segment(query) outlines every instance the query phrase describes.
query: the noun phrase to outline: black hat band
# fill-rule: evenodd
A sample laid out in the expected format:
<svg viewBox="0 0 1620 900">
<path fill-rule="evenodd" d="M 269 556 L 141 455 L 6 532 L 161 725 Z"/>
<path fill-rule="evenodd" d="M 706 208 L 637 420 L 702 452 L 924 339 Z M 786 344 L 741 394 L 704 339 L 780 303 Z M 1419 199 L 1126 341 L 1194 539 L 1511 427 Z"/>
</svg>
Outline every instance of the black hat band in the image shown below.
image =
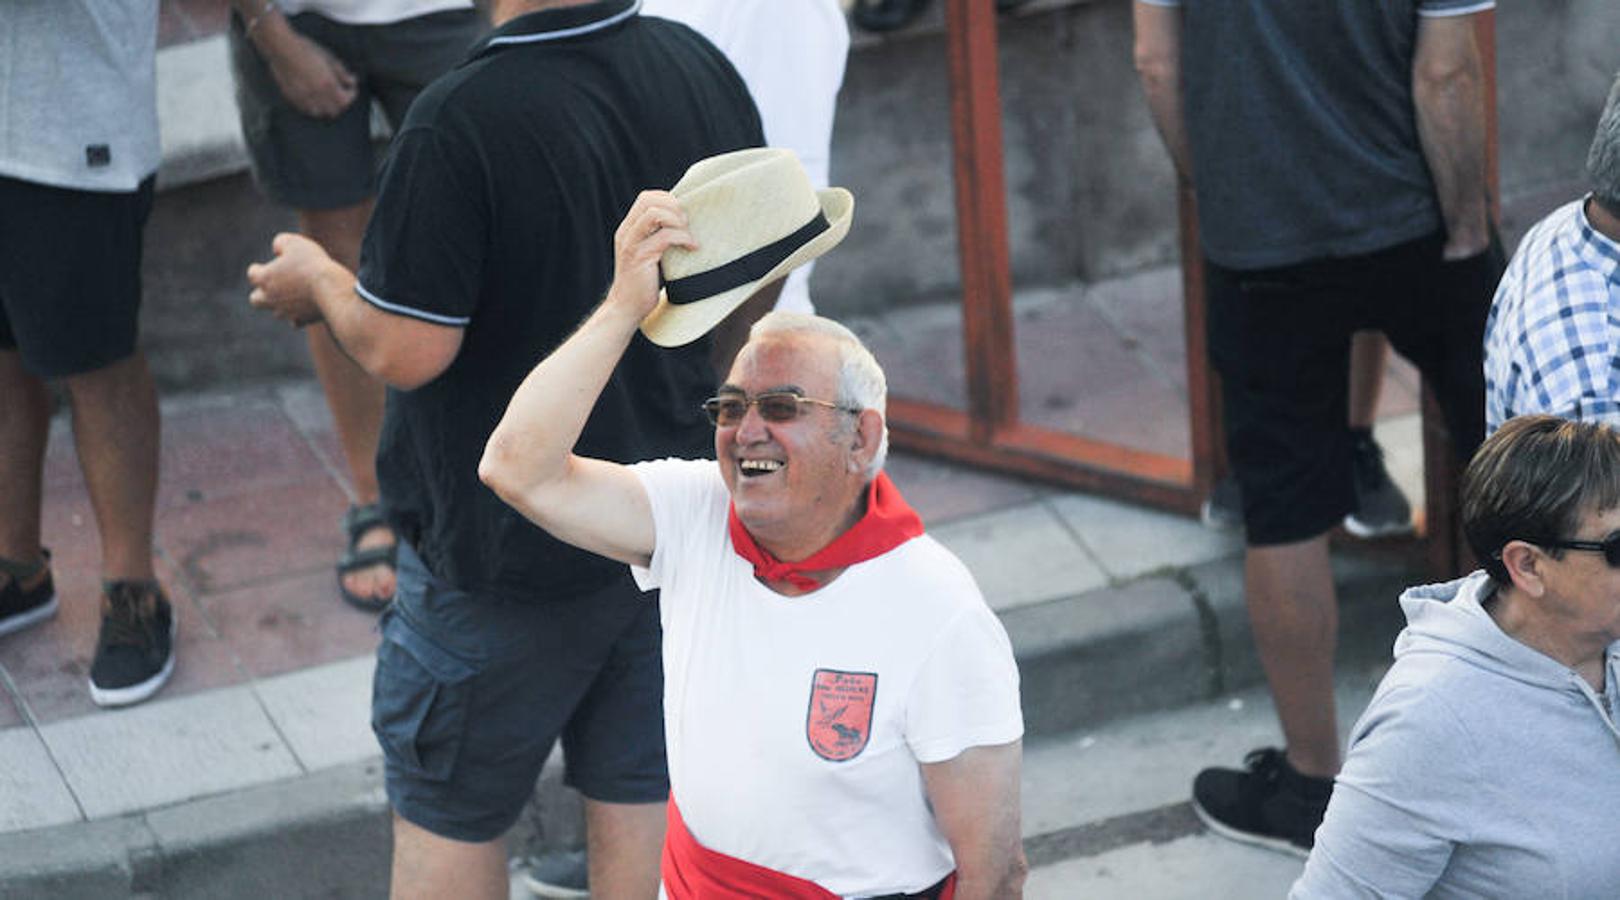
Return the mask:
<svg viewBox="0 0 1620 900">
<path fill-rule="evenodd" d="M 704 300 L 764 277 L 806 243 L 831 227 L 824 214 L 819 209 L 812 220 L 789 235 L 718 267 L 666 282 L 664 285 L 668 302 L 677 305 Z"/>
</svg>

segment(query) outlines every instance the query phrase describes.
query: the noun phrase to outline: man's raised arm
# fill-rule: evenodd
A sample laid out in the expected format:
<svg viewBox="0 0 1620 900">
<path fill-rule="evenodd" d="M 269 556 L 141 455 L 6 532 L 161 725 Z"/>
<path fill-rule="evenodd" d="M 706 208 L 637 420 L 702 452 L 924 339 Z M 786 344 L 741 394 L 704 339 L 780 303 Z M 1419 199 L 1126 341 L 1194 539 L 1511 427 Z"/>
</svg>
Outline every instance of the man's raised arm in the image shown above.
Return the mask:
<svg viewBox="0 0 1620 900">
<path fill-rule="evenodd" d="M 479 478 L 509 504 L 556 537 L 571 544 L 626 563 L 644 565 L 650 560 L 655 538 L 650 505 L 638 478 L 624 465 L 580 457 L 571 452 L 592 409 L 641 322 L 657 304 L 659 284 L 658 260 L 670 246 L 695 247 L 676 198 L 664 191 L 646 191 L 639 196 L 615 234 L 616 274 L 605 300 L 578 330 L 530 373 L 514 395 L 503 418 L 489 438 L 479 469 Z"/>
</svg>

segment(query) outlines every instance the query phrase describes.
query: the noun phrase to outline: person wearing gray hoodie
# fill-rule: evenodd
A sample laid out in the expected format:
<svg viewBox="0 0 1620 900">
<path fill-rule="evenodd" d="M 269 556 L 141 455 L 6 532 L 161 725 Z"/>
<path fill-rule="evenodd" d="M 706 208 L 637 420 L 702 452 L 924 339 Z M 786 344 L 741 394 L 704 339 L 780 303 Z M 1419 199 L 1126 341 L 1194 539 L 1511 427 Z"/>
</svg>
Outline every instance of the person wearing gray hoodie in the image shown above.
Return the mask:
<svg viewBox="0 0 1620 900">
<path fill-rule="evenodd" d="M 1395 643 L 1395 661 L 1351 735 L 1349 751 L 1304 872 L 1289 898 L 1612 898 L 1620 896 L 1620 514 L 1620 433 L 1604 425 L 1530 415 L 1509 421 L 1481 447 L 1463 478 L 1462 509 L 1465 535 L 1484 569 L 1452 582 L 1411 588 L 1400 599 L 1409 624 Z"/>
</svg>

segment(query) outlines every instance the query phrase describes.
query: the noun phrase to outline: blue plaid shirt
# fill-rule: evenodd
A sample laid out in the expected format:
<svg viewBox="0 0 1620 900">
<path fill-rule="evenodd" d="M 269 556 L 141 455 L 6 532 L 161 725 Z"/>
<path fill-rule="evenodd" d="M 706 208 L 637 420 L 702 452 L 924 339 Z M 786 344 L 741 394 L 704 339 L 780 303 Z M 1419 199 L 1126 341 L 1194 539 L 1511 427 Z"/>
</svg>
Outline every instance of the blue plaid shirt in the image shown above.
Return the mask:
<svg viewBox="0 0 1620 900">
<path fill-rule="evenodd" d="M 1620 425 L 1620 245 L 1595 230 L 1586 216 L 1584 198 L 1557 209 L 1528 232 L 1503 275 L 1486 324 L 1485 365 L 1487 432 L 1492 432 L 1508 419 L 1523 414 L 1542 413 Z"/>
</svg>

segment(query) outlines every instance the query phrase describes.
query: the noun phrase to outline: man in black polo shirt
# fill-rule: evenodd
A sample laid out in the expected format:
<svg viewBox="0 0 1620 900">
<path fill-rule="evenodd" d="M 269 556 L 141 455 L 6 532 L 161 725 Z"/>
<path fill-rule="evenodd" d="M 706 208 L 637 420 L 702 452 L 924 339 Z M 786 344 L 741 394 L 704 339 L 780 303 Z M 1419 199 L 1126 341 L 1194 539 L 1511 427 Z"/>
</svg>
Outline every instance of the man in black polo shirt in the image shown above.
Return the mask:
<svg viewBox="0 0 1620 900">
<path fill-rule="evenodd" d="M 476 469 L 486 440 L 519 382 L 601 298 L 613 276 L 613 231 L 641 188 L 671 185 L 700 157 L 763 143 L 759 120 L 744 84 L 717 50 L 684 26 L 639 16 L 637 0 L 497 0 L 491 13 L 496 29 L 461 66 L 433 84 L 414 102 L 390 150 L 356 278 L 301 236 L 277 235 L 274 261 L 249 268 L 253 304 L 297 324 L 323 319 L 348 354 L 391 386 L 377 463 L 384 503 L 401 541 L 398 595 L 384 619 L 373 703 L 373 725 L 385 752 L 389 798 L 396 812 L 393 896 L 505 897 L 508 888 L 501 835 L 514 823 L 557 736 L 564 740 L 570 782 L 586 797 L 594 897 L 653 897 L 668 780 L 664 770 L 657 612 L 618 565 L 554 541 L 479 483 Z M 714 385 L 707 340 L 669 351 L 637 338 L 590 417 L 581 452 L 619 461 L 706 453 L 712 434 L 699 407 Z"/>
</svg>

